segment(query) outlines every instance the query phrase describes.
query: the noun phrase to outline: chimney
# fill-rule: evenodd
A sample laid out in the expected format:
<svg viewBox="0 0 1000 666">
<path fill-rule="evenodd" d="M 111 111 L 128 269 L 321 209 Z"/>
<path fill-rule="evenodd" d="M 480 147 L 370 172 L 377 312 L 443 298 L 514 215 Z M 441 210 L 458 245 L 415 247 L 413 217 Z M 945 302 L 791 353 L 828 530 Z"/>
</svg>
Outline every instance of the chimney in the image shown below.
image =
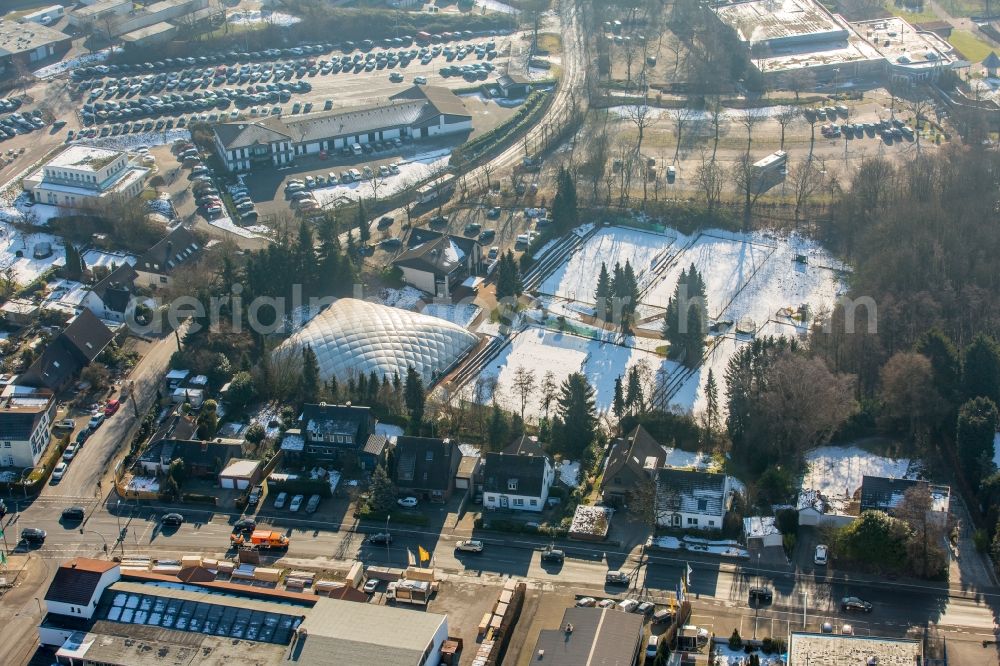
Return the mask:
<svg viewBox="0 0 1000 666">
<path fill-rule="evenodd" d="M 171 257 L 172 253 L 172 247 L 173 249 L 172 241 L 168 240 L 166 245 L 165 260 L 169 261 Z"/>
</svg>

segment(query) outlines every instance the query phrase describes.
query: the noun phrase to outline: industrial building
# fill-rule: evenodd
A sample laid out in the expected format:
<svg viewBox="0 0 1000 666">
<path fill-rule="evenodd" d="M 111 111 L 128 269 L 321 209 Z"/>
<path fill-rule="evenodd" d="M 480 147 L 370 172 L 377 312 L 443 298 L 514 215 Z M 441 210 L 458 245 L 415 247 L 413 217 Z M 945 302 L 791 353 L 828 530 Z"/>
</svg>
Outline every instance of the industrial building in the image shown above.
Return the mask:
<svg viewBox="0 0 1000 666">
<path fill-rule="evenodd" d="M 42 168 L 24 179 L 23 186 L 37 202 L 72 208 L 86 207 L 112 196 L 135 197 L 141 192 L 150 169 L 131 163 L 125 152 L 79 145 L 68 147 L 47 163 Z"/>
<path fill-rule="evenodd" d="M 921 640 L 867 636 L 827 634 L 802 632 L 792 632 L 788 645 L 788 666 L 840 666 L 851 663 L 864 664 L 876 664 L 880 666 L 916 666 L 923 663 Z"/>
<path fill-rule="evenodd" d="M 214 127 L 215 143 L 218 154 L 230 171 L 249 171 L 258 166 L 278 166 L 293 163 L 296 157 L 353 148 L 364 144 L 399 138 L 419 139 L 471 130 L 471 115 L 460 98 L 446 88 L 430 86 L 414 86 L 387 99 L 357 106 L 288 117 L 274 117 L 248 122 L 221 123 Z"/>
<path fill-rule="evenodd" d="M 208 0 L 163 0 L 146 5 L 140 9 L 136 9 L 131 0 L 104 0 L 72 12 L 69 20 L 70 24 L 82 30 L 97 32 L 110 39 L 138 31 L 163 22 L 183 20 L 187 16 L 208 7 Z"/>
<path fill-rule="evenodd" d="M 896 17 L 853 23 L 830 11 L 816 0 L 747 0 L 715 6 L 714 11 L 719 20 L 732 29 L 749 51 L 751 63 L 766 77 L 784 85 L 790 84 L 795 76 L 807 75 L 817 83 L 845 81 L 858 78 L 890 77 L 897 80 L 931 80 L 956 61 L 952 47 L 937 34 L 917 30 L 903 19 Z"/>
<path fill-rule="evenodd" d="M 65 53 L 71 46 L 71 37 L 55 29 L 33 22 L 19 22 L 0 19 L 0 74 L 19 65 L 29 66 L 34 63 Z"/>
</svg>

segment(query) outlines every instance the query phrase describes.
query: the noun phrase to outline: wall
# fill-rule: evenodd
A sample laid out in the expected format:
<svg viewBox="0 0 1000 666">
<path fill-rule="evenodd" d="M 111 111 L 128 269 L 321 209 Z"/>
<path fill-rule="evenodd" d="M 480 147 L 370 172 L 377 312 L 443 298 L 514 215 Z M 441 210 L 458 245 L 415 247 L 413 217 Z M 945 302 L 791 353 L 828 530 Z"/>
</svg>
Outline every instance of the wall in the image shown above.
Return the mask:
<svg viewBox="0 0 1000 666">
<path fill-rule="evenodd" d="M 435 294 L 435 279 L 433 273 L 428 272 L 408 267 L 400 267 L 402 271 L 404 281 L 409 284 L 425 292 Z"/>
</svg>

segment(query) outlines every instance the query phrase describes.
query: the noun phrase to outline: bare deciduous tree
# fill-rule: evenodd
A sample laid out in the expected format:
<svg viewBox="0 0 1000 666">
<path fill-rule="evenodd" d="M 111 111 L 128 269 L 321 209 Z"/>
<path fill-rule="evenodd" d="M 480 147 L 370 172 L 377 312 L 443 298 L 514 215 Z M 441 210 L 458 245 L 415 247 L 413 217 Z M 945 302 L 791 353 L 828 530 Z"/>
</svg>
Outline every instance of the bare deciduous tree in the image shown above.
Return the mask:
<svg viewBox="0 0 1000 666">
<path fill-rule="evenodd" d="M 945 538 L 948 522 L 948 512 L 935 508 L 935 502 L 929 483 L 921 482 L 907 490 L 895 511 L 896 517 L 902 520 L 910 527 L 911 533 L 907 543 L 908 558 L 910 565 L 917 574 L 924 577 L 932 577 L 940 575 L 946 570 L 948 558 L 945 548 Z"/>
<path fill-rule="evenodd" d="M 721 126 L 724 119 L 724 109 L 721 103 L 721 99 L 717 95 L 713 95 L 707 101 L 707 109 L 709 122 L 713 130 L 713 145 L 712 160 L 715 160 L 719 143 Z"/>
<path fill-rule="evenodd" d="M 752 146 L 752 133 L 755 127 L 766 119 L 766 112 L 762 109 L 758 107 L 748 107 L 741 110 L 738 116 L 738 120 L 746 130 L 747 134 L 747 145 L 746 152 L 749 153 Z"/>
<path fill-rule="evenodd" d="M 671 119 L 673 124 L 676 137 L 676 143 L 673 161 L 675 165 L 678 161 L 679 157 L 679 153 L 683 139 L 683 131 L 694 118 L 697 114 L 697 111 L 688 107 L 683 107 L 674 110 L 671 114 Z"/>
<path fill-rule="evenodd" d="M 800 113 L 798 108 L 794 106 L 784 106 L 775 117 L 780 127 L 780 149 L 784 151 L 784 146 L 786 129 L 800 117 Z"/>
<path fill-rule="evenodd" d="M 522 366 L 517 368 L 514 374 L 513 385 L 515 391 L 519 398 L 520 404 L 520 416 L 523 423 L 524 420 L 524 413 L 529 398 L 534 391 L 536 386 L 536 379 L 533 371 Z"/>
<path fill-rule="evenodd" d="M 795 203 L 794 216 L 795 223 L 798 224 L 801 215 L 815 193 L 822 190 L 826 180 L 825 160 L 821 158 L 811 158 L 807 156 L 791 168 L 789 173 L 793 189 Z"/>
<path fill-rule="evenodd" d="M 626 107 L 628 119 L 635 125 L 637 132 L 637 137 L 634 149 L 635 156 L 640 153 L 645 131 L 655 124 L 657 118 L 655 114 L 651 113 L 651 108 L 648 104 L 648 101 L 645 96 L 641 104 L 630 105 Z"/>
<path fill-rule="evenodd" d="M 720 201 L 726 174 L 722 166 L 703 151 L 700 164 L 696 170 L 696 181 L 705 199 L 706 205 L 709 211 L 714 210 Z"/>
</svg>

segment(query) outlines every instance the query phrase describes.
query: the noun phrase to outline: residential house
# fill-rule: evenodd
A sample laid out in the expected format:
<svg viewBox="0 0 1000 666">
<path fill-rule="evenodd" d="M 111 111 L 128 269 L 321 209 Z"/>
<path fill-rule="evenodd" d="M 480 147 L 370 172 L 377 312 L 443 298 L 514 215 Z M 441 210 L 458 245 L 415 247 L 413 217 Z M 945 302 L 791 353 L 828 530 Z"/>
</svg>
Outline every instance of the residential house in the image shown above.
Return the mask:
<svg viewBox="0 0 1000 666">
<path fill-rule="evenodd" d="M 449 297 L 455 289 L 468 277 L 478 275 L 482 269 L 482 249 L 477 240 L 438 232 L 422 228 L 412 230 L 408 239 L 407 248 L 394 259 L 393 264 L 401 269 L 405 282 L 436 297 Z"/>
<path fill-rule="evenodd" d="M 114 339 L 114 335 L 108 327 L 89 310 L 84 309 L 69 322 L 66 328 L 48 344 L 43 352 L 20 378 L 21 383 L 30 386 L 42 387 L 57 391 L 61 390 L 67 386 L 81 370 L 95 360 L 99 355 Z"/>
<path fill-rule="evenodd" d="M 882 511 L 894 515 L 902 502 L 907 491 L 913 488 L 924 487 L 929 491 L 931 498 L 931 508 L 929 512 L 931 518 L 942 525 L 947 524 L 950 506 L 950 487 L 946 485 L 932 484 L 922 480 L 889 478 L 864 475 L 861 488 L 860 511 L 875 510 Z"/>
<path fill-rule="evenodd" d="M 393 481 L 400 494 L 414 496 L 420 499 L 435 501 L 448 501 L 455 487 L 455 480 L 462 456 L 457 444 L 449 439 L 403 436 L 398 436 L 394 451 L 394 468 L 392 474 Z"/>
<path fill-rule="evenodd" d="M 502 451 L 503 453 L 513 455 L 546 456 L 544 448 L 539 442 L 536 436 L 523 435 L 516 438 L 507 446 Z"/>
<path fill-rule="evenodd" d="M 656 489 L 655 506 L 656 524 L 661 527 L 718 530 L 722 528 L 725 515 L 729 509 L 732 491 L 729 478 L 726 474 L 712 473 L 683 469 L 663 468 L 656 471 L 655 484 Z"/>
<path fill-rule="evenodd" d="M 38 465 L 50 440 L 49 430 L 56 412 L 56 403 L 52 391 L 25 386 L 7 385 L 0 396 L 0 466 L 28 468 Z"/>
<path fill-rule="evenodd" d="M 192 477 L 207 478 L 214 479 L 227 468 L 230 461 L 243 456 L 243 444 L 241 440 L 218 438 L 212 441 L 194 440 L 185 440 L 166 438 L 153 443 L 138 460 L 138 465 L 148 474 L 152 475 L 166 473 L 172 461 L 178 459 L 185 460 L 187 474 Z"/>
<path fill-rule="evenodd" d="M 127 316 L 134 308 L 132 301 L 132 295 L 138 274 L 128 263 L 124 263 L 94 285 L 84 298 L 81 304 L 99 318 L 120 323 L 125 322 Z"/>
<path fill-rule="evenodd" d="M 389 447 L 387 437 L 375 432 L 376 419 L 368 406 L 334 405 L 320 403 L 304 405 L 299 420 L 299 428 L 303 442 L 302 452 L 306 460 L 316 464 L 335 463 L 341 466 L 356 466 L 364 470 L 372 471 L 378 464 L 386 461 Z"/>
<path fill-rule="evenodd" d="M 540 512 L 545 506 L 552 485 L 555 479 L 555 473 L 550 459 L 545 455 L 523 455 L 491 452 L 486 455 L 484 465 L 483 504 L 486 509 L 510 509 Z"/>
<path fill-rule="evenodd" d="M 44 598 L 47 611 L 40 626 L 39 639 L 41 644 L 47 646 L 62 646 L 73 632 L 86 627 L 86 623 L 92 619 L 96 610 L 98 601 L 108 586 L 120 579 L 120 566 L 117 562 L 79 557 L 66 562 L 57 569 Z"/>
<path fill-rule="evenodd" d="M 22 327 L 30 325 L 36 321 L 40 311 L 40 305 L 29 299 L 15 298 L 9 300 L 0 307 L 0 311 L 3 315 L 3 321 L 11 326 Z"/>
<path fill-rule="evenodd" d="M 474 495 L 481 485 L 482 469 L 482 457 L 478 455 L 472 456 L 462 456 L 462 458 L 455 476 L 455 489 L 468 492 Z"/>
<path fill-rule="evenodd" d="M 640 424 L 627 435 L 615 441 L 610 452 L 601 485 L 602 498 L 606 504 L 627 509 L 638 491 L 646 490 L 651 494 L 654 487 L 653 474 L 664 464 L 665 452 L 663 448 Z"/>
<path fill-rule="evenodd" d="M 202 248 L 201 242 L 193 233 L 182 226 L 178 226 L 138 258 L 134 267 L 137 274 L 136 284 L 153 289 L 169 286 L 174 272 L 181 266 L 186 266 L 198 256 Z"/>
</svg>

